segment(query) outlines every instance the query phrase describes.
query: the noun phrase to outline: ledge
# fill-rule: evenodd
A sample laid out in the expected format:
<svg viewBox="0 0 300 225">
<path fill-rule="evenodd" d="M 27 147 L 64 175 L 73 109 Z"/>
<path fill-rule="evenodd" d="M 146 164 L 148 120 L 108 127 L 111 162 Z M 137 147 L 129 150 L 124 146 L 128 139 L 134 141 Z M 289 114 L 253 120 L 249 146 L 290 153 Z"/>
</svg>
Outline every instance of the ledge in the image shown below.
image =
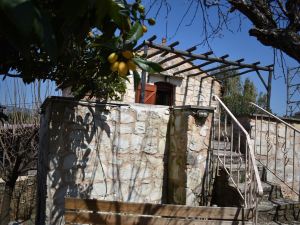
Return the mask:
<svg viewBox="0 0 300 225">
<path fill-rule="evenodd" d="M 73 97 L 52 96 L 51 96 L 49 97 L 47 97 L 41 106 L 41 111 L 43 112 L 46 107 L 47 107 L 49 103 L 54 102 L 64 102 L 73 103 L 81 105 L 96 106 L 108 106 L 106 105 L 113 106 L 126 106 L 130 105 L 130 104 L 114 102 L 102 102 L 90 100 L 78 100 Z"/>
<path fill-rule="evenodd" d="M 134 105 L 142 107 L 151 108 L 149 107 L 156 108 L 154 107 L 161 108 L 168 108 L 171 110 L 200 110 L 212 112 L 215 110 L 215 107 L 203 106 L 192 105 L 174 106 L 169 106 L 171 107 L 160 105 L 153 105 L 149 104 L 133 103 L 113 102 L 102 102 L 90 100 L 78 100 L 73 97 L 52 96 L 46 98 L 44 102 L 42 103 L 41 108 L 41 113 L 43 113 L 45 109 L 50 103 L 57 102 L 61 102 L 72 103 L 80 105 L 89 106 L 114 106 L 118 107 L 123 106 L 130 106 L 130 105 L 134 106 Z"/>
<path fill-rule="evenodd" d="M 184 105 L 182 106 L 173 106 L 169 108 L 172 109 L 179 109 L 184 110 L 188 109 L 193 110 L 202 110 L 209 111 L 213 112 L 215 109 L 215 107 L 205 106 L 189 105 Z"/>
</svg>

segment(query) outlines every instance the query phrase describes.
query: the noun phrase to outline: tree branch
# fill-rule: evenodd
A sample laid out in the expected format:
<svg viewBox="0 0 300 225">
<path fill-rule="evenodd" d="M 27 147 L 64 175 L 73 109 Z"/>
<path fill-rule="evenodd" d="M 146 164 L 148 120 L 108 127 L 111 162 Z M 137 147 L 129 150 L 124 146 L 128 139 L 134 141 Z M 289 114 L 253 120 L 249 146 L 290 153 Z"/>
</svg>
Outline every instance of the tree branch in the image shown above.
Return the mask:
<svg viewBox="0 0 300 225">
<path fill-rule="evenodd" d="M 7 73 L 3 74 L 0 74 L 0 76 L 4 76 L 3 79 L 5 79 L 7 77 L 17 78 L 21 78 L 23 76 L 20 74 L 16 74 Z"/>
<path fill-rule="evenodd" d="M 300 35 L 291 31 L 282 29 L 265 29 L 253 28 L 249 30 L 250 37 L 251 36 L 253 36 L 257 38 L 261 43 L 267 46 L 271 46 L 273 47 L 281 50 L 291 57 L 295 59 L 300 63 Z"/>
</svg>

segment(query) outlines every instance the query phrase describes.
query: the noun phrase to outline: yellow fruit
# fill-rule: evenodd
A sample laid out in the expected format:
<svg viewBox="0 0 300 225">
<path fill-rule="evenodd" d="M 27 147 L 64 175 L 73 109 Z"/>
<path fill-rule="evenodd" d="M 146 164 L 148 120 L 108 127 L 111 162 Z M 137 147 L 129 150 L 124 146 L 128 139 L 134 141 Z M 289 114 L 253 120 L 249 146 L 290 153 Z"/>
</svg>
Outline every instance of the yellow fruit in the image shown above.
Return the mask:
<svg viewBox="0 0 300 225">
<path fill-rule="evenodd" d="M 142 27 L 144 33 L 148 32 L 147 31 L 147 28 L 144 24 Z"/>
<path fill-rule="evenodd" d="M 150 26 L 155 25 L 156 22 L 155 19 L 151 18 L 149 19 L 148 20 L 149 25 L 152 25 Z"/>
<path fill-rule="evenodd" d="M 108 57 L 109 58 L 107 58 L 110 63 L 113 63 L 117 61 L 118 57 L 119 56 L 115 53 L 111 53 Z"/>
<path fill-rule="evenodd" d="M 122 52 L 123 57 L 127 58 L 125 59 L 129 59 L 133 58 L 133 53 L 131 51 L 127 50 Z"/>
<path fill-rule="evenodd" d="M 144 13 L 145 11 L 145 10 L 144 6 L 140 4 L 138 7 L 138 11 L 141 13 Z"/>
<path fill-rule="evenodd" d="M 126 63 L 124 62 L 120 62 L 118 66 L 118 71 L 120 76 L 126 76 L 128 73 L 128 67 Z"/>
<path fill-rule="evenodd" d="M 127 63 L 128 69 L 134 71 L 136 70 L 136 64 L 131 60 L 130 59 Z"/>
<path fill-rule="evenodd" d="M 118 70 L 119 64 L 119 62 L 117 61 L 113 63 L 112 63 L 110 68 L 112 72 L 113 71 L 114 72 Z"/>
</svg>

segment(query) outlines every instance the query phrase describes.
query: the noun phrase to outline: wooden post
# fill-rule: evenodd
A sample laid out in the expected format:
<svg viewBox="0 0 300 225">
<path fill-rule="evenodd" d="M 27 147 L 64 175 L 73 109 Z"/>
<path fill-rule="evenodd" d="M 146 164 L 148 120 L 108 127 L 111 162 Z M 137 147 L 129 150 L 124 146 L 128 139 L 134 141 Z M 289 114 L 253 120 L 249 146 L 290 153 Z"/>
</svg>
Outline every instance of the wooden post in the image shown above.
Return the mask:
<svg viewBox="0 0 300 225">
<path fill-rule="evenodd" d="M 142 70 L 141 83 L 141 92 L 140 103 L 146 103 L 144 102 L 145 100 L 145 93 L 146 77 L 146 71 Z M 146 44 L 144 47 L 144 55 L 147 55 L 148 51 L 148 47 Z"/>
<path fill-rule="evenodd" d="M 267 91 L 267 110 L 270 111 L 271 109 L 270 105 L 271 101 L 270 103 L 271 99 L 271 95 L 272 83 L 272 76 L 273 74 L 271 70 L 269 70 L 268 82 Z"/>
</svg>

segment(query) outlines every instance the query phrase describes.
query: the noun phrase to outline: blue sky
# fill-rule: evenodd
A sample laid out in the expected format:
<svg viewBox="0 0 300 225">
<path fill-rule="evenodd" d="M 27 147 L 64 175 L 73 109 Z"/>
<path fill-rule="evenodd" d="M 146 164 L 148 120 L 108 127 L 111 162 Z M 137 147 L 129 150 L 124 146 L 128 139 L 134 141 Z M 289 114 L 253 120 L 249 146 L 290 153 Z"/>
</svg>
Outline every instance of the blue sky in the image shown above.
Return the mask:
<svg viewBox="0 0 300 225">
<path fill-rule="evenodd" d="M 39 106 L 47 96 L 55 95 L 59 95 L 61 92 L 56 91 L 56 87 L 54 83 L 50 81 L 40 82 L 40 85 L 37 81 L 33 83 L 25 85 L 21 79 L 11 78 L 7 78 L 3 81 L 1 78 L 0 83 L 0 104 L 8 106 L 15 106 L 23 108 L 23 107 L 30 108 L 35 108 Z"/>
<path fill-rule="evenodd" d="M 195 3 L 191 8 L 190 13 L 186 15 L 185 19 L 177 33 L 176 30 L 191 0 L 169 0 L 171 9 L 167 17 L 166 8 L 162 8 L 158 15 L 156 25 L 152 27 L 148 26 L 148 32 L 144 35 L 145 40 L 155 34 L 158 37 L 156 41 L 161 42 L 162 37 L 167 37 L 167 44 L 178 40 L 181 44 L 175 48 L 184 50 L 203 41 L 202 30 L 203 26 L 200 12 L 198 12 L 192 25 L 187 26 L 190 22 L 196 7 Z M 268 65 L 273 63 L 273 49 L 262 45 L 255 38 L 248 35 L 248 29 L 252 26 L 245 18 L 242 21 L 241 31 L 237 31 L 239 24 L 234 18 L 229 26 L 232 31 L 224 30 L 220 33 L 220 37 L 209 41 L 209 43 L 216 56 L 221 56 L 226 54 L 230 54 L 230 60 L 236 60 L 240 58 L 245 58 L 245 62 L 250 63 L 260 61 L 262 65 Z M 286 106 L 286 86 L 281 68 L 277 65 L 275 68 L 275 79 L 273 81 L 271 107 L 274 112 L 280 115 L 285 114 Z M 0 80 L 0 104 L 6 104 L 12 101 L 7 96 L 11 95 L 12 89 L 14 82 L 11 78 L 4 81 Z M 258 90 L 265 92 L 264 88 L 255 73 L 247 75 L 243 75 L 242 79 L 248 77 L 253 80 Z M 296 61 L 286 56 L 286 62 L 288 66 L 293 67 L 298 65 Z M 203 53 L 209 50 L 209 46 L 199 46 L 195 53 Z M 151 9 L 148 17 L 155 17 L 157 11 L 158 5 Z M 54 86 L 51 84 L 47 92 L 54 95 L 57 94 L 54 90 Z M 216 22 L 216 15 L 214 11 L 210 11 L 211 21 Z M 156 0 L 144 0 L 145 7 L 149 9 L 149 2 Z M 26 102 L 34 102 L 28 93 Z M 24 93 L 32 92 L 32 85 L 26 88 L 30 91 Z M 46 92 L 44 87 L 41 95 L 45 96 Z M 262 75 L 267 79 L 267 73 Z M 18 84 L 24 88 L 20 81 Z"/>
<path fill-rule="evenodd" d="M 175 47 L 183 50 L 200 43 L 203 39 L 202 30 L 203 26 L 200 12 L 199 10 L 192 25 L 188 25 L 192 19 L 196 8 L 196 4 L 192 4 L 190 12 L 186 16 L 179 30 L 176 32 L 178 26 L 189 5 L 190 1 L 186 0 L 174 0 L 169 2 L 171 8 L 167 17 L 167 13 L 166 8 L 162 8 L 157 18 L 157 22 L 154 27 L 150 27 L 145 37 L 146 39 L 155 34 L 159 38 L 155 41 L 160 42 L 162 37 L 167 37 L 167 44 L 178 40 L 181 44 Z M 256 38 L 248 36 L 248 31 L 251 26 L 250 22 L 246 18 L 242 18 L 241 31 L 238 31 L 239 25 L 239 21 L 235 16 L 229 25 L 230 31 L 225 29 L 220 33 L 220 37 L 209 41 L 210 46 L 214 52 L 216 56 L 221 56 L 226 54 L 230 54 L 230 60 L 236 60 L 243 57 L 247 63 L 253 63 L 260 60 L 261 65 L 269 65 L 274 63 L 273 49 L 259 43 Z M 285 114 L 286 106 L 286 86 L 282 70 L 277 62 L 275 69 L 275 80 L 273 78 L 271 106 L 273 112 L 281 115 Z M 243 80 L 248 77 L 254 82 L 258 90 L 265 92 L 265 89 L 255 73 L 251 73 L 248 75 L 242 75 Z M 297 62 L 289 57 L 285 57 L 287 65 L 291 67 L 299 66 Z M 203 53 L 209 50 L 209 46 L 198 46 L 197 53 Z M 157 4 L 149 13 L 149 17 L 155 17 L 158 6 Z M 209 12 L 211 17 L 212 22 L 216 22 L 217 15 L 214 10 Z M 145 1 L 145 7 L 149 9 L 149 1 Z M 267 72 L 263 74 L 266 81 L 267 79 Z"/>
</svg>

